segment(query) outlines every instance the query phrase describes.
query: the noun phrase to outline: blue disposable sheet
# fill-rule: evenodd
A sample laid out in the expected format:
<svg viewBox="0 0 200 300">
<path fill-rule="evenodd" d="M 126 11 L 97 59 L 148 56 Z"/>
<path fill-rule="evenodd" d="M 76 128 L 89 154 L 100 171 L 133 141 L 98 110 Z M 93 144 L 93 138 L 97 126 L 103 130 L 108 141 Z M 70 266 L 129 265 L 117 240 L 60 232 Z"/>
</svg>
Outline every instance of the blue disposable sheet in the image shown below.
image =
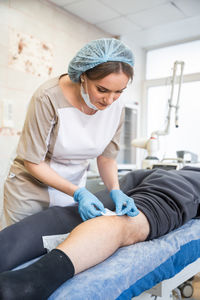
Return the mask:
<svg viewBox="0 0 200 300">
<path fill-rule="evenodd" d="M 77 275 L 58 288 L 49 298 L 49 300 L 83 300 L 128 299 L 139 295 L 144 291 L 149 289 L 158 283 L 164 280 L 172 277 L 181 271 L 184 267 L 198 259 L 200 256 L 200 220 L 194 219 L 189 222 L 178 229 L 160 238 L 151 241 L 143 242 L 130 246 L 121 248 L 117 251 L 109 258 L 100 264 Z"/>
</svg>

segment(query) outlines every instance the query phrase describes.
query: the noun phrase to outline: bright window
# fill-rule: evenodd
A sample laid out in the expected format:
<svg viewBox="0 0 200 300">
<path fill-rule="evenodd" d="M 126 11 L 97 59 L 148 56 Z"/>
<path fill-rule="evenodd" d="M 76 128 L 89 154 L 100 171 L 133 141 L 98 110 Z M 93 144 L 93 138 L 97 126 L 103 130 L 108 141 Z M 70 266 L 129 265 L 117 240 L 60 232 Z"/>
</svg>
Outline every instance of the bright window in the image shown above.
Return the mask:
<svg viewBox="0 0 200 300">
<path fill-rule="evenodd" d="M 172 114 L 170 132 L 171 133 L 164 138 L 161 138 L 161 151 L 160 155 L 176 157 L 176 150 L 184 150 L 191 151 L 200 156 L 200 88 L 200 82 L 196 81 L 196 82 L 183 83 L 181 90 L 180 104 L 179 115 L 179 128 L 175 128 L 174 118 L 174 114 Z M 148 122 L 147 120 L 148 137 L 154 130 L 162 130 L 165 128 L 165 124 L 168 108 L 168 101 L 170 93 L 170 86 L 160 86 L 158 87 L 152 87 L 148 89 Z"/>
<path fill-rule="evenodd" d="M 149 51 L 147 54 L 147 59 L 146 80 L 150 79 L 161 78 L 171 76 L 172 72 L 173 65 L 176 60 L 185 62 L 184 74 L 190 74 L 200 72 L 200 40 L 168 47 Z"/>
</svg>

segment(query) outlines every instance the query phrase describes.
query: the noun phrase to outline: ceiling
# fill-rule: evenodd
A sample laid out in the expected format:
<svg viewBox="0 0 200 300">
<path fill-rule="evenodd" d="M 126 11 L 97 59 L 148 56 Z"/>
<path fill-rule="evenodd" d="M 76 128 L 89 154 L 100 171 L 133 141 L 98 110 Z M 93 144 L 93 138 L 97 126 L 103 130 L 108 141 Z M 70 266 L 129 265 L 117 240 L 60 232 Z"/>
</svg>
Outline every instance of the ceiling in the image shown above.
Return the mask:
<svg viewBox="0 0 200 300">
<path fill-rule="evenodd" d="M 49 0 L 63 9 L 73 14 L 107 32 L 114 36 L 123 36 L 131 40 L 143 48 L 147 49 L 160 47 L 160 46 L 173 44 L 191 40 L 200 39 L 200 0 Z"/>
</svg>

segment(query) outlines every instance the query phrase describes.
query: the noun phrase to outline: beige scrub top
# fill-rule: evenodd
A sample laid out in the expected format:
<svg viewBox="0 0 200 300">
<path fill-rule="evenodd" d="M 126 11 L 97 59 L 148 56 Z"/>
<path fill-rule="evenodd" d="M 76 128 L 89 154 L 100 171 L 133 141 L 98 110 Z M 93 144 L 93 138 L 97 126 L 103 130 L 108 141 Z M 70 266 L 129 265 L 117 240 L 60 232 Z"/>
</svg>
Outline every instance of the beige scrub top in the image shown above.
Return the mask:
<svg viewBox="0 0 200 300">
<path fill-rule="evenodd" d="M 17 150 L 17 156 L 12 165 L 7 179 L 5 185 L 5 209 L 26 215 L 32 214 L 49 206 L 67 206 L 74 202 L 74 198 L 44 184 L 32 176 L 24 167 L 24 160 L 38 164 L 43 161 L 47 162 L 57 173 L 74 184 L 81 187 L 85 185 L 88 165 L 88 159 L 95 158 L 102 154 L 103 156 L 115 158 L 119 149 L 119 142 L 120 132 L 123 121 L 123 102 L 121 97 L 106 109 L 102 111 L 98 111 L 93 115 L 87 115 L 71 105 L 64 96 L 58 84 L 60 79 L 54 78 L 43 84 L 34 94 L 30 102 L 24 126 Z"/>
</svg>

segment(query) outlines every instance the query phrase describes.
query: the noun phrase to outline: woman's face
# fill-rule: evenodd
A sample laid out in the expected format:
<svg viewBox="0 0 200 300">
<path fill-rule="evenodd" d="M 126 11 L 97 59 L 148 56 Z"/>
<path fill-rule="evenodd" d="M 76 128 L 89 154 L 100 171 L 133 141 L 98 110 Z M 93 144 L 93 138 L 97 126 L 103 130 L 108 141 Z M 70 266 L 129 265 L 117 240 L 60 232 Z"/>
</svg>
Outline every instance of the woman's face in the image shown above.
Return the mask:
<svg viewBox="0 0 200 300">
<path fill-rule="evenodd" d="M 119 98 L 124 89 L 126 88 L 129 80 L 128 76 L 122 72 L 118 73 L 112 73 L 108 75 L 102 79 L 98 80 L 92 80 L 88 79 L 88 77 L 84 75 L 83 77 L 84 79 L 83 86 L 85 90 L 89 95 L 91 103 L 96 106 L 99 110 L 103 110 L 106 108 Z"/>
</svg>

